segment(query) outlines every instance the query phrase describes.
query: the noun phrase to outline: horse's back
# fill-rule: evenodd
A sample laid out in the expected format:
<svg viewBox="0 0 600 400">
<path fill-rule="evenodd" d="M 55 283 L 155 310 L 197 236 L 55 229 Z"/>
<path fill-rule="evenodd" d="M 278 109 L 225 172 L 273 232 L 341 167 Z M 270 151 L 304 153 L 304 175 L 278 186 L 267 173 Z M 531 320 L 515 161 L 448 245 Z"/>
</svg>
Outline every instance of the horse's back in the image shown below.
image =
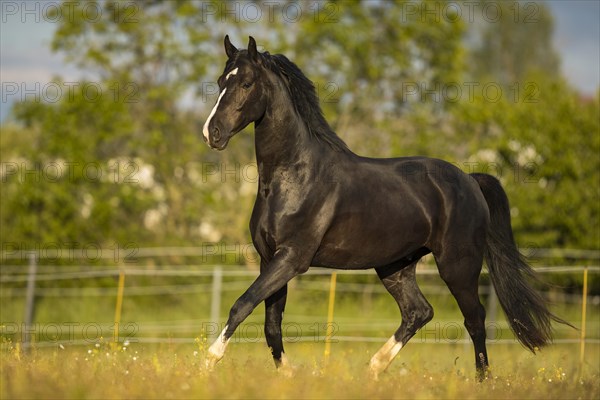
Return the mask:
<svg viewBox="0 0 600 400">
<path fill-rule="evenodd" d="M 463 207 L 465 202 L 486 205 L 477 181 L 453 164 L 440 159 L 424 157 L 374 158 L 357 157 L 350 164 L 341 167 L 342 176 L 334 178 L 347 186 L 350 191 L 358 191 L 364 194 L 379 194 L 383 191 L 389 192 L 395 201 L 402 200 L 407 203 L 417 202 L 421 206 L 439 208 L 441 200 L 445 206 L 458 207 Z"/>
<path fill-rule="evenodd" d="M 357 157 L 339 170 L 344 172 L 336 177 L 329 196 L 336 196 L 336 206 L 333 211 L 328 229 L 325 233 L 315 261 L 319 265 L 339 267 L 343 265 L 356 268 L 384 265 L 419 251 L 424 247 L 432 250 L 444 242 L 462 240 L 469 236 L 481 235 L 481 229 L 485 229 L 487 210 L 485 201 L 475 180 L 450 163 L 437 159 L 422 157 L 379 159 Z"/>
</svg>

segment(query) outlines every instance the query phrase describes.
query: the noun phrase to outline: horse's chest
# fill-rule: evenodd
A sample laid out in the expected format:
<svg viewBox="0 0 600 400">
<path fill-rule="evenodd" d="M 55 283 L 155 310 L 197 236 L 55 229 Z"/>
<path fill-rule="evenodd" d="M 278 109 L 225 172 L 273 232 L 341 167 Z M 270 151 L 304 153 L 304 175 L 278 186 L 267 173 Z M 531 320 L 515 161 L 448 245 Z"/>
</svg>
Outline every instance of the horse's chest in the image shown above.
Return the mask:
<svg viewBox="0 0 600 400">
<path fill-rule="evenodd" d="M 279 244 L 284 243 L 290 240 L 297 240 L 301 236 L 303 241 L 309 239 L 306 232 L 311 232 L 316 233 L 316 225 L 311 229 L 302 229 L 314 225 L 316 219 L 320 217 L 321 213 L 320 207 L 316 206 L 314 201 L 305 201 L 307 199 L 295 194 L 286 196 L 270 196 L 266 198 L 260 196 L 257 198 L 250 223 L 251 234 L 258 251 L 268 251 L 273 252 Z"/>
<path fill-rule="evenodd" d="M 264 197 L 258 197 L 256 201 L 250 222 L 250 230 L 254 245 L 261 256 L 266 257 L 268 253 L 272 253 L 276 250 L 277 241 L 275 236 L 276 232 L 276 227 L 274 215 L 272 212 L 276 207 L 265 199 Z"/>
</svg>

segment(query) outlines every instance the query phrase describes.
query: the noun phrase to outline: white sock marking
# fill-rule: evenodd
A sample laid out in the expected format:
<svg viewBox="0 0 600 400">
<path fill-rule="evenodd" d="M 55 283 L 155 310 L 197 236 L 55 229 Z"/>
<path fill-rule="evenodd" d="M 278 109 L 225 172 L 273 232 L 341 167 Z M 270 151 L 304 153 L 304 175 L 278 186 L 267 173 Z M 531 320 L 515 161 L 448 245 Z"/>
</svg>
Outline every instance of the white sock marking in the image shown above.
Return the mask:
<svg viewBox="0 0 600 400">
<path fill-rule="evenodd" d="M 382 372 L 387 368 L 402 348 L 402 343 L 397 341 L 393 335 L 372 358 L 369 365 L 370 370 L 375 374 Z"/>
<path fill-rule="evenodd" d="M 289 362 L 285 353 L 283 352 L 282 351 L 281 360 L 281 364 L 278 370 L 282 375 L 289 378 L 293 377 L 294 373 L 294 369 Z"/>
<path fill-rule="evenodd" d="M 225 333 L 228 327 L 229 326 L 225 326 L 225 327 L 219 336 L 215 341 L 210 347 L 208 351 L 209 355 L 213 357 L 218 361 L 223 357 L 226 348 L 230 339 L 225 339 Z"/>
<path fill-rule="evenodd" d="M 289 362 L 285 353 L 283 352 L 282 351 L 281 360 L 281 366 L 283 367 L 287 367 L 289 366 Z"/>
</svg>

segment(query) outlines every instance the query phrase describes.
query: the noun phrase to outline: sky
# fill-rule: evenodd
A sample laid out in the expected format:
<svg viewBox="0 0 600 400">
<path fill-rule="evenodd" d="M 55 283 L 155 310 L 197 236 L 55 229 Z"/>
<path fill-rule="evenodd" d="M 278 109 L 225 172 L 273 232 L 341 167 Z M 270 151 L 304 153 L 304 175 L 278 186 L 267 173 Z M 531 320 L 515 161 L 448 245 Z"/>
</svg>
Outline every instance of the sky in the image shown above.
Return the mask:
<svg viewBox="0 0 600 400">
<path fill-rule="evenodd" d="M 65 62 L 62 55 L 52 53 L 49 47 L 53 33 L 57 24 L 42 17 L 43 11 L 56 6 L 57 1 L 20 1 L 0 0 L 0 80 L 1 84 L 0 121 L 5 120 L 15 100 L 42 98 L 51 98 L 51 82 L 53 76 L 61 76 L 65 82 L 73 82 L 83 77 L 93 78 L 89 74 Z M 562 60 L 561 71 L 570 84 L 586 96 L 594 96 L 600 86 L 600 0 L 553 0 L 545 2 L 549 7 L 555 19 L 554 45 Z M 522 7 L 529 3 L 524 1 Z"/>
<path fill-rule="evenodd" d="M 554 16 L 555 20 L 554 45 L 562 60 L 562 73 L 572 85 L 586 95 L 594 95 L 600 87 L 600 1 L 596 0 L 575 1 L 555 0 L 546 2 Z"/>
</svg>

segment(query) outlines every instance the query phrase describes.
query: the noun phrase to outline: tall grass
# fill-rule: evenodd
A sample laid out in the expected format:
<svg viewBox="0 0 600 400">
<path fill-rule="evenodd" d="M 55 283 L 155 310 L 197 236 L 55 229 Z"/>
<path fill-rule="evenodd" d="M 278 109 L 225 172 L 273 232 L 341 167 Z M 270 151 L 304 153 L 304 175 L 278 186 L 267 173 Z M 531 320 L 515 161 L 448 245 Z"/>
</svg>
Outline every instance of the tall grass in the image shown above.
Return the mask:
<svg viewBox="0 0 600 400">
<path fill-rule="evenodd" d="M 246 336 L 242 325 L 238 337 L 230 345 L 224 359 L 211 374 L 202 369 L 208 339 L 202 336 L 201 324 L 210 318 L 210 292 L 194 291 L 161 295 L 136 293 L 131 289 L 146 283 L 127 277 L 121 322 L 138 328 L 128 344 L 110 345 L 116 290 L 108 289 L 105 296 L 86 296 L 77 292 L 69 296 L 54 295 L 37 298 L 34 340 L 50 342 L 51 347 L 36 346 L 27 353 L 20 348 L 23 296 L 12 295 L 11 288 L 3 287 L 0 358 L 0 398 L 406 398 L 600 398 L 600 345 L 593 341 L 587 344 L 584 368 L 580 370 L 578 344 L 555 344 L 535 356 L 514 342 L 499 342 L 490 337 L 488 350 L 492 369 L 488 381 L 476 383 L 472 344 L 459 341 L 465 336 L 461 315 L 455 302 L 437 276 L 419 278 L 437 315 L 402 351 L 386 373 L 376 383 L 367 375 L 368 360 L 400 324 L 400 315 L 394 300 L 383 290 L 375 277 L 364 276 L 360 292 L 339 290 L 336 298 L 334 322 L 337 329 L 334 336 L 365 336 L 381 339 L 381 343 L 335 341 L 328 363 L 323 360 L 323 340 L 327 311 L 328 277 L 303 277 L 291 284 L 284 321 L 287 326 L 286 353 L 296 369 L 294 378 L 289 379 L 277 373 L 262 338 L 251 340 L 254 334 L 262 335 L 264 308 L 259 306 L 247 321 Z M 553 312 L 578 326 L 581 318 L 578 297 L 554 297 Z M 593 306 L 588 309 L 588 337 L 597 340 L 600 335 L 600 310 Z M 221 306 L 222 319 L 246 286 L 239 284 L 236 290 L 224 291 Z M 145 344 L 134 340 L 157 336 L 163 338 L 186 338 L 190 343 Z M 109 328 L 98 339 L 93 328 L 89 333 L 95 338 L 79 344 L 87 325 L 103 324 Z M 557 338 L 577 339 L 580 332 L 559 327 Z M 342 275 L 338 284 L 339 289 L 354 287 L 355 281 Z M 504 325 L 496 334 L 505 340 L 513 337 Z M 165 280 L 151 284 L 181 284 Z M 496 319 L 502 324 L 505 318 L 500 311 Z M 188 283 L 211 283 L 191 278 Z M 296 341 L 299 332 L 307 342 Z M 53 337 L 58 327 L 63 337 Z M 484 305 L 488 298 L 482 294 Z"/>
<path fill-rule="evenodd" d="M 490 346 L 491 372 L 489 379 L 481 383 L 476 382 L 471 345 L 409 344 L 377 382 L 367 374 L 367 362 L 380 344 L 350 343 L 333 343 L 330 360 L 323 360 L 323 343 L 292 343 L 287 346 L 288 355 L 295 368 L 294 377 L 288 378 L 277 373 L 263 343 L 236 343 L 229 346 L 226 356 L 212 373 L 202 369 L 206 349 L 205 341 L 196 344 L 176 345 L 169 344 L 155 345 L 134 344 L 114 346 L 108 343 L 91 344 L 87 346 L 65 346 L 48 349 L 34 349 L 27 355 L 14 344 L 4 342 L 1 353 L 0 394 L 1 399 L 36 398 L 86 399 L 93 398 L 258 398 L 392 398 L 431 399 L 447 398 L 476 399 L 505 398 L 560 399 L 571 398 L 596 399 L 600 397 L 599 344 L 589 344 L 583 371 L 579 369 L 577 345 L 554 345 L 535 356 L 519 346 L 502 344 Z"/>
</svg>

